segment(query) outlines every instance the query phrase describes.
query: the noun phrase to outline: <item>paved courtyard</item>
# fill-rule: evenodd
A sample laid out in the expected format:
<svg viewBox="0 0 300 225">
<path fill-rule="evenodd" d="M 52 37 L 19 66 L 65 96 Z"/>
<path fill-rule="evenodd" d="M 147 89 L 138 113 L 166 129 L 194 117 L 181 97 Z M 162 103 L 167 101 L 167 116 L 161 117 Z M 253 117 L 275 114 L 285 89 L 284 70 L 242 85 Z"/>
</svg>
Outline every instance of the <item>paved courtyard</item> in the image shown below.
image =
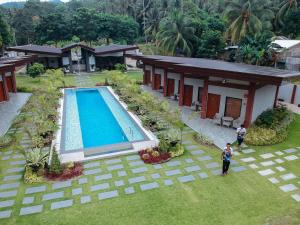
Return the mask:
<svg viewBox="0 0 300 225">
<path fill-rule="evenodd" d="M 31 95 L 32 94 L 26 93 L 10 93 L 10 99 L 9 101 L 0 103 L 0 113 L 1 117 L 0 122 L 0 137 L 6 133 L 11 125 L 14 119 L 19 113 L 20 110 L 25 104 L 28 100 Z"/>
<path fill-rule="evenodd" d="M 180 108 L 182 112 L 182 119 L 186 125 L 193 129 L 195 131 L 203 134 L 212 140 L 216 146 L 223 150 L 224 146 L 229 142 L 232 143 L 236 140 L 236 136 L 235 129 L 223 127 L 213 124 L 212 120 L 210 119 L 201 119 L 199 114 L 201 114 L 199 112 L 195 112 L 190 109 L 190 107 L 179 107 L 178 105 L 178 101 L 174 101 L 169 98 L 164 97 L 163 94 L 157 91 L 152 90 L 151 87 L 147 86 L 142 86 L 143 90 L 151 93 L 156 96 L 160 99 L 163 100 L 167 100 L 170 104 L 171 107 L 176 108 Z"/>
<path fill-rule="evenodd" d="M 198 179 L 205 183 L 209 179 L 214 179 L 221 174 L 221 162 L 218 157 L 212 155 L 209 151 L 201 149 L 199 145 L 191 139 L 185 137 L 189 136 L 194 132 L 190 128 L 186 128 L 184 132 L 184 144 L 187 151 L 184 157 L 176 158 L 164 164 L 150 165 L 146 165 L 140 160 L 138 154 L 109 159 L 92 161 L 84 164 L 84 174 L 77 179 L 59 182 L 35 184 L 33 185 L 22 185 L 22 175 L 25 163 L 24 156 L 19 152 L 11 150 L 0 153 L 1 164 L 8 164 L 8 169 L 0 174 L 0 218 L 6 218 L 20 216 L 25 216 L 31 214 L 42 213 L 49 210 L 53 211 L 78 205 L 107 200 L 113 198 L 121 198 L 126 195 L 133 195 L 143 192 L 176 185 L 179 189 L 183 187 L 179 184 L 194 182 Z M 293 199 L 300 204 L 300 175 L 295 172 L 289 171 L 289 163 L 300 159 L 300 147 L 282 150 L 272 153 L 265 153 L 255 157 L 256 151 L 245 146 L 241 153 L 235 152 L 236 159 L 232 161 L 231 170 L 232 173 L 243 173 L 250 170 L 257 171 L 257 176 L 261 176 L 270 181 L 270 185 L 274 185 L 278 187 L 278 194 L 282 193 Z M 24 147 L 27 147 L 28 136 L 22 142 Z M 21 208 L 16 206 L 21 204 Z"/>
</svg>

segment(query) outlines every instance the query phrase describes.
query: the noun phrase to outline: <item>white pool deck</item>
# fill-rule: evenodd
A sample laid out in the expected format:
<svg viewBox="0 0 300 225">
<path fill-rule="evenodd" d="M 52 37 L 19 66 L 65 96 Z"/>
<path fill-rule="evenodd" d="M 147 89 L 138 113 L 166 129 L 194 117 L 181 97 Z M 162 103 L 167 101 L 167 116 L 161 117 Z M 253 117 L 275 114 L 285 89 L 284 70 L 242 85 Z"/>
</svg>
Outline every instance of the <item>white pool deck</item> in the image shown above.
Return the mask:
<svg viewBox="0 0 300 225">
<path fill-rule="evenodd" d="M 231 128 L 223 127 L 213 124 L 212 119 L 201 119 L 199 113 L 191 110 L 190 107 L 178 107 L 178 101 L 171 100 L 171 99 L 163 96 L 163 93 L 154 90 L 149 86 L 142 85 L 143 90 L 151 93 L 155 96 L 162 100 L 167 100 L 172 108 L 180 108 L 182 115 L 182 121 L 188 126 L 195 131 L 204 135 L 213 141 L 218 148 L 223 149 L 226 145 L 226 143 L 233 143 L 236 139 L 236 134 L 235 129 Z"/>
<path fill-rule="evenodd" d="M 0 105 L 0 137 L 4 135 L 7 132 L 16 116 L 20 113 L 20 111 L 22 108 L 26 103 L 31 95 L 30 93 L 9 93 L 10 98 L 9 101 L 1 102 Z"/>
<path fill-rule="evenodd" d="M 52 144 L 56 148 L 60 154 L 60 160 L 64 163 L 72 161 L 87 161 L 95 159 L 106 158 L 133 153 L 150 147 L 154 147 L 158 145 L 158 140 L 154 134 L 150 131 L 146 130 L 142 125 L 141 120 L 135 115 L 131 112 L 127 111 L 129 115 L 133 121 L 137 124 L 144 133 L 147 136 L 148 140 L 136 142 L 132 142 L 133 148 L 128 150 L 105 154 L 86 157 L 83 150 L 76 152 L 66 152 L 68 151 L 61 152 L 60 150 L 62 133 L 63 117 L 64 100 L 63 97 L 60 100 L 60 106 L 58 112 L 60 116 L 59 123 L 59 129 L 56 134 L 56 138 Z M 117 99 L 122 107 L 127 110 L 127 106 L 124 102 L 120 101 L 118 96 L 116 95 L 111 87 L 108 87 L 108 89 L 113 96 Z M 90 87 L 80 87 L 83 88 L 92 88 Z M 64 93 L 64 89 L 62 92 Z"/>
</svg>

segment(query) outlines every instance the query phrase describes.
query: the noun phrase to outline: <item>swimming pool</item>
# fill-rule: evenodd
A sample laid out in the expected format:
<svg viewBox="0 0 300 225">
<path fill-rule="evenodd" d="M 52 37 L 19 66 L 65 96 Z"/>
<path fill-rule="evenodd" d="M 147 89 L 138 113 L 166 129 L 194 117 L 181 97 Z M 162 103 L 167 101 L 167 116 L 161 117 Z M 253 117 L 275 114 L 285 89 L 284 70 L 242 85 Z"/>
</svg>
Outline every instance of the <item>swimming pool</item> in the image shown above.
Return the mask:
<svg viewBox="0 0 300 225">
<path fill-rule="evenodd" d="M 62 152 L 67 152 L 82 151 L 87 152 L 92 149 L 99 149 L 98 153 L 103 153 L 119 151 L 132 147 L 130 144 L 143 141 L 147 141 L 148 137 L 120 103 L 113 94 L 108 87 L 99 87 L 95 88 L 85 88 L 65 89 L 64 94 L 64 103 L 62 129 L 60 148 Z"/>
</svg>

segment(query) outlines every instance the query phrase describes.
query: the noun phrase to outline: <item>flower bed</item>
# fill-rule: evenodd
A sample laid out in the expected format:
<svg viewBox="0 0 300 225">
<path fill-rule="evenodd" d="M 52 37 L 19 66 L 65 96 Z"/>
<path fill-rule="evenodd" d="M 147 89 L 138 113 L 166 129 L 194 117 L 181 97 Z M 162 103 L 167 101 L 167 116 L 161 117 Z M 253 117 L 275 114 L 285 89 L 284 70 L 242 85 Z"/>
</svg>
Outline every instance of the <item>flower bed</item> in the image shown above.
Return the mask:
<svg viewBox="0 0 300 225">
<path fill-rule="evenodd" d="M 63 168 L 62 172 L 57 174 L 58 173 L 52 173 L 48 170 L 45 171 L 45 177 L 49 180 L 57 180 L 62 181 L 74 178 L 75 177 L 81 176 L 83 173 L 83 167 L 81 163 L 80 162 L 76 162 L 74 163 L 66 164 L 62 166 Z"/>
<path fill-rule="evenodd" d="M 141 150 L 139 153 L 141 160 L 142 160 L 147 164 L 156 164 L 163 163 L 170 160 L 171 158 L 171 157 L 170 153 L 166 152 L 159 152 L 157 147 L 153 149 L 149 149 Z"/>
</svg>

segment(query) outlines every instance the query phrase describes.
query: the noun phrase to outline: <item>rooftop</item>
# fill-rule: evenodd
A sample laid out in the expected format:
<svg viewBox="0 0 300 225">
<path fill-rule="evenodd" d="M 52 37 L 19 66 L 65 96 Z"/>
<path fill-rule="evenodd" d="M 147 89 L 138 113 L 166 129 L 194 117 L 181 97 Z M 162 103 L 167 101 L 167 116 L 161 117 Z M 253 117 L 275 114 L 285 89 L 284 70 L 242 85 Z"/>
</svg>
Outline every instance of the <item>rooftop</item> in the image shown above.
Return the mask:
<svg viewBox="0 0 300 225">
<path fill-rule="evenodd" d="M 295 46 L 299 44 L 300 44 L 300 40 L 276 40 L 272 42 L 272 44 L 276 44 L 280 46 L 282 48 L 287 48 L 287 49 Z"/>
</svg>

